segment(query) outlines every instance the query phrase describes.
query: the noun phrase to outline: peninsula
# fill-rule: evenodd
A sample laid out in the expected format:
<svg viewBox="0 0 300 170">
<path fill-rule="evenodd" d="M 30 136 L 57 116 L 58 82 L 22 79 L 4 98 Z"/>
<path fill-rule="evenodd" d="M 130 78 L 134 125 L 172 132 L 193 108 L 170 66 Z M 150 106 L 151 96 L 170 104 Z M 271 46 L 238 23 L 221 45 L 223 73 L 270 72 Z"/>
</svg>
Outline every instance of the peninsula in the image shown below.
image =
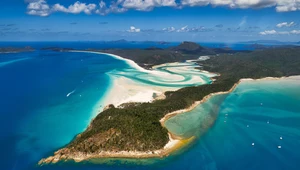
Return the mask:
<svg viewBox="0 0 300 170">
<path fill-rule="evenodd" d="M 220 74 L 212 84 L 183 88 L 179 90 L 171 92 L 165 92 L 165 99 L 161 100 L 156 100 L 150 103 L 133 104 L 133 105 L 128 104 L 121 108 L 111 106 L 97 115 L 84 132 L 78 135 L 70 144 L 54 153 L 54 156 L 43 159 L 38 163 L 41 165 L 51 163 L 55 163 L 59 161 L 72 160 L 79 162 L 93 158 L 102 158 L 111 157 L 115 158 L 124 157 L 137 158 L 160 157 L 167 156 L 174 150 L 194 139 L 181 139 L 169 133 L 164 126 L 164 121 L 169 118 L 175 115 L 194 108 L 198 104 L 204 101 L 214 93 L 219 93 L 230 92 L 237 84 L 240 80 L 245 78 L 258 79 L 268 77 L 280 77 L 296 75 L 300 74 L 300 47 L 290 47 L 266 49 L 251 52 L 247 51 L 234 53 L 230 50 L 212 49 L 206 49 L 194 43 L 189 42 L 185 42 L 177 47 L 166 49 L 149 49 L 139 50 L 135 49 L 121 50 L 114 49 L 108 50 L 95 50 L 89 49 L 89 51 L 98 51 L 115 54 L 131 59 L 143 67 L 150 68 L 154 65 L 182 60 L 198 58 L 201 55 L 210 55 L 210 59 L 201 61 L 197 61 L 199 69 Z M 151 50 L 147 54 L 145 50 Z"/>
</svg>

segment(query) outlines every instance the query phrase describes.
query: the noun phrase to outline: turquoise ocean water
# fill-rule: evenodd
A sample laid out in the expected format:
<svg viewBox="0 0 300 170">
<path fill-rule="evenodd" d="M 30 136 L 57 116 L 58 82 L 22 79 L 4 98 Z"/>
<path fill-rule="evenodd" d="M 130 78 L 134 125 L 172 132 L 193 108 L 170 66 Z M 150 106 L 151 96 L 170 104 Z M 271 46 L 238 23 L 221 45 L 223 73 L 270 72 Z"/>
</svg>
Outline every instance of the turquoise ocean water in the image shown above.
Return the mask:
<svg viewBox="0 0 300 170">
<path fill-rule="evenodd" d="M 36 167 L 36 163 L 43 157 L 50 156 L 53 152 L 69 143 L 75 136 L 86 128 L 91 120 L 104 106 L 99 104 L 104 100 L 108 92 L 113 89 L 111 76 L 119 77 L 123 76 L 146 85 L 165 86 L 172 82 L 166 79 L 162 80 L 159 77 L 137 70 L 126 62 L 107 55 L 87 53 L 40 51 L 33 52 L 0 54 L 0 101 L 1 107 L 0 122 L 1 136 L 0 145 L 3 152 L 8 153 L 4 156 L 1 156 L 1 162 L 4 169 L 33 169 L 41 167 Z M 189 75 L 180 77 L 180 80 L 174 82 L 170 87 L 177 88 L 211 82 L 205 74 L 193 72 L 191 75 L 197 75 L 206 81 L 194 84 L 191 80 L 193 77 Z M 80 166 L 72 164 L 66 167 L 63 165 L 63 169 L 77 168 Z M 162 67 L 159 69 L 173 75 L 173 72 L 166 69 L 169 67 Z M 91 164 L 83 168 L 90 168 Z M 52 169 L 59 169 L 61 168 L 56 167 Z"/>
<path fill-rule="evenodd" d="M 228 95 L 216 96 L 203 105 L 198 106 L 195 110 L 171 119 L 167 126 L 173 132 L 186 137 L 193 135 L 199 137 L 194 143 L 175 153 L 168 158 L 140 160 L 131 159 L 111 160 L 104 160 L 105 163 L 100 165 L 88 162 L 77 164 L 71 162 L 41 167 L 36 166 L 37 161 L 44 157 L 51 155 L 54 151 L 62 147 L 72 140 L 75 135 L 83 131 L 94 116 L 100 100 L 104 98 L 112 83 L 107 72 L 115 73 L 119 70 L 133 69 L 126 62 L 104 55 L 84 53 L 61 53 L 45 51 L 37 51 L 32 53 L 0 54 L 0 148 L 2 152 L 0 169 L 7 170 L 25 170 L 46 169 L 53 170 L 144 169 L 269 169 L 298 169 L 300 157 L 297 151 L 300 151 L 300 131 L 299 80 L 281 81 L 272 81 L 265 83 L 255 82 L 243 83 L 232 93 Z M 129 74 L 124 74 L 130 78 Z M 279 150 L 278 146 L 283 146 Z"/>
<path fill-rule="evenodd" d="M 170 119 L 166 123 L 169 130 L 178 135 L 184 137 L 197 136 L 198 138 L 181 157 L 187 161 L 186 165 L 186 169 L 227 169 L 231 170 L 250 169 L 279 169 L 296 170 L 300 168 L 300 153 L 300 76 L 286 79 L 276 80 L 250 81 L 242 82 L 232 93 L 225 95 L 218 95 L 211 98 L 205 103 L 200 105 L 194 110 Z"/>
<path fill-rule="evenodd" d="M 25 169 L 34 165 L 38 159 L 65 145 L 79 132 L 84 130 L 92 117 L 93 110 L 97 103 L 105 94 L 111 83 L 109 77 L 105 73 L 115 68 L 130 67 L 124 62 L 104 55 L 69 53 L 43 52 L 39 51 L 34 53 L 0 54 L 0 63 L 6 63 L 0 66 L 0 90 L 1 112 L 0 116 L 1 126 L 1 149 L 5 151 L 6 155 L 2 157 L 4 169 Z M 66 97 L 71 91 L 73 93 Z"/>
</svg>

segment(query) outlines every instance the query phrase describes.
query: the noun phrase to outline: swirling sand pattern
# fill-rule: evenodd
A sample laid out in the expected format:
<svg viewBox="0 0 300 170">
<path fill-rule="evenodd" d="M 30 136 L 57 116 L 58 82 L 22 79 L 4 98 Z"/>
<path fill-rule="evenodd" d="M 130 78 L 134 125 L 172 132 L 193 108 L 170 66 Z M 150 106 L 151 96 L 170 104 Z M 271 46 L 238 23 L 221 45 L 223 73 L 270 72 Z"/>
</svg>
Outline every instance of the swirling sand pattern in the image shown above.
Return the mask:
<svg viewBox="0 0 300 170">
<path fill-rule="evenodd" d="M 187 62 L 183 63 L 173 63 L 156 66 L 153 71 L 147 72 L 149 71 L 141 71 L 130 68 L 123 70 L 117 70 L 110 73 L 112 75 L 125 77 L 132 80 L 150 85 L 156 86 L 169 87 L 182 88 L 182 87 L 202 85 L 211 83 L 210 77 L 217 76 L 214 74 L 208 73 L 200 71 L 200 69 L 196 69 L 197 65 L 193 62 Z"/>
</svg>

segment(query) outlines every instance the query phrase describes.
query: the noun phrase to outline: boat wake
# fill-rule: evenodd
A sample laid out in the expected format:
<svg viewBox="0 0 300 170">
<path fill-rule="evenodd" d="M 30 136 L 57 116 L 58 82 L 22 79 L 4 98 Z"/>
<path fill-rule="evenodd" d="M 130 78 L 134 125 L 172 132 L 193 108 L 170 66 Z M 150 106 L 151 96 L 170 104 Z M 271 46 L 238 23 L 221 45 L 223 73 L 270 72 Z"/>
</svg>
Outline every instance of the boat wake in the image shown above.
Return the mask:
<svg viewBox="0 0 300 170">
<path fill-rule="evenodd" d="M 65 96 L 68 97 L 73 94 L 76 90 L 74 90 L 72 91 Z"/>
<path fill-rule="evenodd" d="M 13 60 L 2 62 L 0 62 L 0 67 L 1 67 L 11 64 L 21 61 L 27 60 L 31 58 L 28 57 L 26 58 L 21 58 Z"/>
</svg>

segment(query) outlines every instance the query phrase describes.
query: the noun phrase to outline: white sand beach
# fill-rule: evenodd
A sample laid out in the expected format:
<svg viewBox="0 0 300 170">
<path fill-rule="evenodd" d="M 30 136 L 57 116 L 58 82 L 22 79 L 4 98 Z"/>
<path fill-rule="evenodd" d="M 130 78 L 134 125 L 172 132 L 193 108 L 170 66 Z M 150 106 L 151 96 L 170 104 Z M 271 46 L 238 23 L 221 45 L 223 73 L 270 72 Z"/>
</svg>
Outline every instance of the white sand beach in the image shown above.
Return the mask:
<svg viewBox="0 0 300 170">
<path fill-rule="evenodd" d="M 127 77 L 114 74 L 109 74 L 111 77 L 112 85 L 105 98 L 101 102 L 102 105 L 106 105 L 113 104 L 117 106 L 124 103 L 131 102 L 149 102 L 153 101 L 153 95 L 154 93 L 158 95 L 162 94 L 168 90 L 175 90 L 180 88 L 180 86 L 161 86 L 143 83 Z M 162 149 L 149 152 L 128 151 L 112 152 L 108 151 L 91 154 L 87 154 L 79 152 L 73 153 L 63 157 L 60 154 L 68 152 L 68 148 L 64 148 L 56 152 L 54 156 L 41 160 L 38 164 L 53 163 L 62 160 L 72 159 L 78 162 L 88 159 L 95 158 L 141 158 L 162 157 L 167 156 L 176 150 L 184 146 L 194 140 L 195 136 L 188 139 L 182 139 L 169 132 L 169 142 Z M 184 77 L 184 80 L 188 80 L 188 83 L 194 82 L 207 83 L 200 76 L 208 76 L 205 78 L 210 78 L 218 74 L 208 73 L 203 75 L 199 69 L 199 73 L 192 66 L 192 62 L 180 63 L 172 63 L 156 66 L 154 71 L 146 70 L 131 62 L 126 59 L 123 60 L 130 63 L 135 70 L 138 70 L 144 73 L 147 72 L 146 76 L 160 75 L 156 80 L 162 79 L 163 84 L 167 82 L 173 85 L 183 84 L 183 85 L 190 85 L 188 84 L 184 84 L 185 82 L 177 79 L 172 82 L 164 81 L 163 80 L 167 74 L 177 74 L 179 77 L 182 74 L 187 74 L 191 73 L 188 78 Z M 253 81 L 253 79 L 241 79 L 228 91 L 212 93 L 204 97 L 201 101 L 197 101 L 192 105 L 190 107 L 167 114 L 160 121 L 164 127 L 165 121 L 172 117 L 192 110 L 202 103 L 208 100 L 211 96 L 221 94 L 230 93 L 236 88 L 239 83 L 246 81 Z M 260 80 L 277 80 L 281 78 L 268 77 Z M 169 69 L 168 72 L 163 72 L 162 69 Z M 119 59 L 124 59 L 117 56 L 113 56 Z M 290 77 L 294 79 L 299 77 Z M 196 78 L 198 74 L 199 78 Z"/>
<path fill-rule="evenodd" d="M 153 67 L 153 70 L 147 70 L 141 67 L 133 61 L 128 59 L 123 58 L 117 55 L 107 53 L 86 51 L 70 51 L 73 52 L 77 52 L 98 54 L 102 54 L 110 56 L 119 60 L 125 61 L 131 68 L 127 70 L 117 71 L 113 71 L 107 74 L 110 76 L 111 83 L 111 87 L 107 91 L 105 97 L 99 101 L 95 108 L 95 113 L 92 115 L 93 117 L 103 110 L 107 105 L 112 104 L 116 107 L 124 103 L 135 102 L 151 102 L 154 100 L 154 96 L 158 96 L 162 95 L 165 91 L 174 91 L 187 86 L 192 86 L 205 84 L 209 83 L 210 78 L 216 76 L 216 74 L 205 72 L 195 68 L 197 66 L 194 61 L 189 61 L 181 63 L 178 62 L 159 65 Z M 133 75 L 138 79 L 129 78 Z"/>
</svg>

